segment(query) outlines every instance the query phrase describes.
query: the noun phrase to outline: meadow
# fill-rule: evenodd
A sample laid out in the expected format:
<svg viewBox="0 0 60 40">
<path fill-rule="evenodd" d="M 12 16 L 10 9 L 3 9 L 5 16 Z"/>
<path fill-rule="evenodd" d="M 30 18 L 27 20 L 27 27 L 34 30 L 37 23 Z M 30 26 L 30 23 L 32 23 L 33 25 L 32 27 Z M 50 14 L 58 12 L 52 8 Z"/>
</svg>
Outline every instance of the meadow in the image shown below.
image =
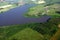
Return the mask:
<svg viewBox="0 0 60 40">
<path fill-rule="evenodd" d="M 53 18 L 55 19 L 50 19 L 50 20 L 44 23 L 35 23 L 23 24 L 17 25 L 5 26 L 1 26 L 0 29 L 0 39 L 3 40 L 51 40 L 49 39 L 53 40 L 50 38 L 52 37 L 56 34 L 58 33 L 56 33 L 60 28 L 59 29 L 58 24 L 60 24 L 59 19 L 60 21 L 60 18 Z M 60 34 L 59 33 L 59 35 L 60 35 Z M 58 38 L 59 38 L 59 37 L 58 36 Z"/>
</svg>

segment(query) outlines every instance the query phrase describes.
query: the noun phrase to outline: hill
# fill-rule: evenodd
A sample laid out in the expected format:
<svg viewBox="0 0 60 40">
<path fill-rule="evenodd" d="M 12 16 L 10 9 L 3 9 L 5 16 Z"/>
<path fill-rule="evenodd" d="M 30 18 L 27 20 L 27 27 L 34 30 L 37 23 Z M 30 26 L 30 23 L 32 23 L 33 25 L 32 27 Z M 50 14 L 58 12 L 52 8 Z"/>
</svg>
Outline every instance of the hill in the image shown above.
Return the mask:
<svg viewBox="0 0 60 40">
<path fill-rule="evenodd" d="M 43 39 L 43 35 L 42 35 L 36 31 L 33 30 L 29 28 L 26 28 L 22 30 L 9 38 L 9 40 L 42 40 Z"/>
</svg>

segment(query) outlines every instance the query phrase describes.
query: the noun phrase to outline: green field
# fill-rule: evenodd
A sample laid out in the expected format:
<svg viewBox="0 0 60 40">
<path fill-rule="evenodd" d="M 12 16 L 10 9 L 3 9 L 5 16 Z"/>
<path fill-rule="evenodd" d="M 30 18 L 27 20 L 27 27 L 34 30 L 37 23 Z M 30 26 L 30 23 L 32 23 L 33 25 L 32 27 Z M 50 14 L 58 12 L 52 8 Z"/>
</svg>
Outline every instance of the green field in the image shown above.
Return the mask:
<svg viewBox="0 0 60 40">
<path fill-rule="evenodd" d="M 18 40 L 43 40 L 43 35 L 42 35 L 36 31 L 31 29 L 32 28 L 26 28 L 21 31 L 10 37 L 9 40 L 15 40 L 13 39 Z"/>
<path fill-rule="evenodd" d="M 58 30 L 59 29 L 58 24 L 60 24 L 60 18 L 54 18 L 52 19 L 51 19 L 48 21 L 44 23 L 34 23 L 24 24 L 18 25 L 4 26 L 0 26 L 0 40 L 50 40 L 51 36 L 52 38 L 53 36 Z"/>
<path fill-rule="evenodd" d="M 29 12 L 25 12 L 27 13 L 23 16 L 28 17 L 40 17 L 46 15 L 54 17 L 60 17 L 60 13 L 57 12 L 60 12 L 60 4 L 52 4 L 48 6 L 43 5 L 39 5 L 31 8 L 27 11 Z"/>
</svg>

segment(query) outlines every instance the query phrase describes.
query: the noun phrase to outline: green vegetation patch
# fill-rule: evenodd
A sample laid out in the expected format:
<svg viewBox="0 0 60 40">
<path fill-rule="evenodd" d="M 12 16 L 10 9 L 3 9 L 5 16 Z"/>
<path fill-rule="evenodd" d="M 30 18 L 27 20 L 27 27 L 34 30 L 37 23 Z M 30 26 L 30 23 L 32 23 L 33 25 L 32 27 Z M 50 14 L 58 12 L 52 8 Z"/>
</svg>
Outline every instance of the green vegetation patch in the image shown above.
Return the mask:
<svg viewBox="0 0 60 40">
<path fill-rule="evenodd" d="M 52 36 L 50 40 L 60 40 L 60 28 L 53 37 Z"/>
<path fill-rule="evenodd" d="M 46 15 L 54 17 L 57 16 L 55 17 L 60 17 L 60 5 L 59 7 L 60 4 L 52 4 L 48 6 L 43 5 L 39 5 L 31 8 L 27 11 L 29 12 L 26 12 L 25 17 L 40 17 Z"/>
<path fill-rule="evenodd" d="M 25 17 L 37 17 L 41 16 L 41 13 L 44 12 L 44 8 L 43 10 L 44 5 L 39 5 L 34 7 L 33 7 L 28 10 L 28 12 L 26 12 Z"/>
<path fill-rule="evenodd" d="M 21 39 L 21 40 L 50 40 L 51 37 L 57 32 L 58 29 L 60 28 L 58 26 L 60 24 L 60 17 L 59 18 L 53 18 L 44 23 L 28 23 L 28 24 L 22 24 L 22 25 L 20 24 L 20 25 L 11 25 L 11 26 L 4 26 L 0 28 L 0 38 L 1 40 L 20 40 Z M 38 37 L 39 34 L 40 36 Z M 35 37 L 34 36 L 35 36 Z M 36 36 L 37 36 L 37 37 Z M 16 39 L 15 39 L 16 38 Z"/>
<path fill-rule="evenodd" d="M 5 33 L 4 32 L 4 28 L 0 28 L 0 40 L 3 40 Z"/>
<path fill-rule="evenodd" d="M 33 30 L 29 28 L 27 28 L 23 30 L 10 37 L 9 40 L 42 40 L 43 39 L 43 35 L 42 35 L 36 31 Z"/>
</svg>

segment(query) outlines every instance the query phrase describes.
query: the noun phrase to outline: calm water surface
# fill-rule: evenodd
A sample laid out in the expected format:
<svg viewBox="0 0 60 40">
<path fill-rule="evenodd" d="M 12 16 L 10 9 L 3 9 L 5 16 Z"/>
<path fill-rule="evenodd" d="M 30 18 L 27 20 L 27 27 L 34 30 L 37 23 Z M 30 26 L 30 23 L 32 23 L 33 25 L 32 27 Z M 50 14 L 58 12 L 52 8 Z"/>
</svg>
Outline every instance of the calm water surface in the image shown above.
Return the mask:
<svg viewBox="0 0 60 40">
<path fill-rule="evenodd" d="M 48 18 L 51 18 L 48 16 L 44 16 L 40 18 L 27 18 L 23 16 L 25 12 L 27 12 L 30 7 L 35 6 L 33 4 L 31 5 L 32 4 L 27 5 L 29 4 L 26 5 L 12 9 L 6 12 L 0 14 L 0 26 L 10 25 L 17 24 L 23 24 L 27 23 L 40 22 L 46 22 Z"/>
</svg>

